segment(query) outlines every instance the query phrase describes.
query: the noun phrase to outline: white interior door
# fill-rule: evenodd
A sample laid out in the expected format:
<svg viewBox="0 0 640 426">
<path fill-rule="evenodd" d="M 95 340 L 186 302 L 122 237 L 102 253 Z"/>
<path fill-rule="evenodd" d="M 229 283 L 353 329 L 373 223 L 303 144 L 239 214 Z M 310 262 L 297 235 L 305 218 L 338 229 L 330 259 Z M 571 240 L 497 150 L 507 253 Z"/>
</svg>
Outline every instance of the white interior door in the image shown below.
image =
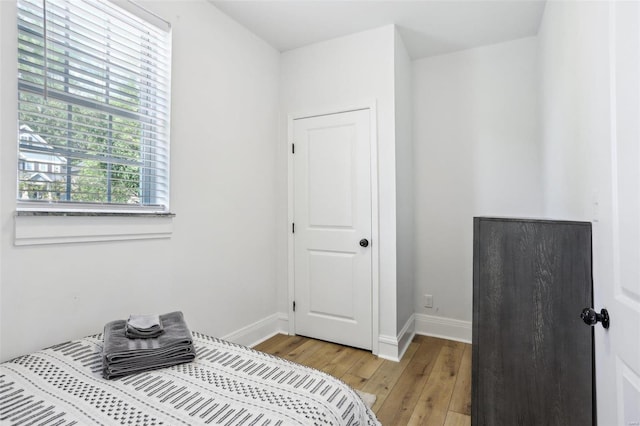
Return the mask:
<svg viewBox="0 0 640 426">
<path fill-rule="evenodd" d="M 365 349 L 372 349 L 372 265 L 371 244 L 378 243 L 371 240 L 371 158 L 370 111 L 366 109 L 294 120 L 293 129 L 295 147 L 294 162 L 294 265 L 295 333 Z"/>
<path fill-rule="evenodd" d="M 595 332 L 596 352 L 596 385 L 598 425 L 640 425 L 640 83 L 640 5 L 636 2 L 610 2 L 611 117 L 611 153 L 602 152 L 603 161 L 610 153 L 611 167 L 603 165 L 600 183 L 609 187 L 602 188 L 604 194 L 610 194 L 610 208 L 603 209 L 601 221 L 594 228 L 594 285 L 596 310 L 606 307 L 611 315 L 611 326 L 607 332 L 598 325 Z"/>
</svg>

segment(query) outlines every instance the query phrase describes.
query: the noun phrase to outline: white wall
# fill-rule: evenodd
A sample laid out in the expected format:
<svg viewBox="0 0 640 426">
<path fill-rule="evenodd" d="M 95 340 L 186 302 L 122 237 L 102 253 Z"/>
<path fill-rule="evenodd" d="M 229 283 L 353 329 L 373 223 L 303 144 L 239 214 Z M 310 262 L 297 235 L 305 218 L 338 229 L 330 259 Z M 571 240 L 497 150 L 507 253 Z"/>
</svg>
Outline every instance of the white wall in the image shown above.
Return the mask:
<svg viewBox="0 0 640 426">
<path fill-rule="evenodd" d="M 593 175 L 594 165 L 591 151 L 595 143 L 593 127 L 597 122 L 603 122 L 602 116 L 593 113 L 593 108 L 599 108 L 601 114 L 608 105 L 608 79 L 601 74 L 607 73 L 608 41 L 605 3 L 598 6 L 596 1 L 592 6 L 578 2 L 549 2 L 545 10 L 539 33 L 541 105 L 543 128 L 541 139 L 543 150 L 543 173 L 545 201 L 545 213 L 549 216 L 561 219 L 590 220 L 593 212 L 592 203 L 595 197 Z M 594 23 L 593 9 L 605 13 Z M 595 117 L 596 123 L 591 122 Z"/>
<path fill-rule="evenodd" d="M 380 309 L 379 316 L 380 334 L 394 338 L 397 332 L 396 319 L 396 209 L 394 103 L 394 26 L 383 27 L 285 52 L 281 56 L 280 122 L 281 126 L 280 144 L 278 149 L 279 199 L 278 229 L 285 236 L 288 225 L 286 221 L 287 197 L 287 157 L 289 150 L 286 126 L 287 114 L 327 111 L 373 100 L 377 102 L 379 201 L 379 240 L 372 243 L 378 244 L 380 261 Z M 280 310 L 288 313 L 287 298 L 286 240 L 281 237 L 279 243 L 279 262 L 278 273 Z"/>
<path fill-rule="evenodd" d="M 414 172 L 413 162 L 412 115 L 413 98 L 412 83 L 412 62 L 400 34 L 396 28 L 394 53 L 395 123 L 396 169 L 397 253 L 397 328 L 396 333 L 400 333 L 402 329 L 411 320 L 414 310 L 414 188 L 413 184 Z"/>
<path fill-rule="evenodd" d="M 543 214 L 542 181 L 548 194 L 545 213 L 552 216 L 587 216 L 591 193 L 583 183 L 591 157 L 577 141 L 587 114 L 578 107 L 590 80 L 574 78 L 594 68 L 582 58 L 590 46 L 577 40 L 587 30 L 555 4 L 545 15 L 540 40 L 529 38 L 411 62 L 394 27 L 390 25 L 280 54 L 206 2 L 144 2 L 146 6 L 173 23 L 172 209 L 176 214 L 172 239 L 160 240 L 26 247 L 13 247 L 13 224 L 16 165 L 15 120 L 15 4 L 0 1 L 0 318 L 0 360 L 59 341 L 99 331 L 106 321 L 133 313 L 183 310 L 192 328 L 220 336 L 289 309 L 287 302 L 287 114 L 332 109 L 375 100 L 377 104 L 380 220 L 380 335 L 394 339 L 414 312 L 468 323 L 471 319 L 472 217 L 476 215 L 537 216 Z M 539 77 L 543 91 L 543 134 L 539 133 Z M 434 295 L 434 309 L 423 308 L 423 294 Z M 39 327 L 57 317 L 61 325 L 51 330 Z"/>
<path fill-rule="evenodd" d="M 1 360 L 58 342 L 101 331 L 107 321 L 124 317 L 133 312 L 165 312 L 176 309 L 182 310 L 191 328 L 221 337 L 276 313 L 276 183 L 276 156 L 279 53 L 205 1 L 175 2 L 145 2 L 145 6 L 171 22 L 173 27 L 173 60 L 171 145 L 172 211 L 176 213 L 171 239 L 20 247 L 13 246 L 16 162 L 16 39 L 15 2 L 0 1 L 0 70 L 0 173 L 0 260 Z"/>
<path fill-rule="evenodd" d="M 415 243 L 416 313 L 451 319 L 454 325 L 463 327 L 468 335 L 458 337 L 470 340 L 470 323 L 472 316 L 472 246 L 473 236 L 472 217 L 482 215 L 534 217 L 542 213 L 537 82 L 537 46 L 535 38 L 526 38 L 508 42 L 415 61 L 413 66 L 414 92 Z M 428 309 L 423 306 L 423 294 L 433 294 L 434 308 Z"/>
</svg>

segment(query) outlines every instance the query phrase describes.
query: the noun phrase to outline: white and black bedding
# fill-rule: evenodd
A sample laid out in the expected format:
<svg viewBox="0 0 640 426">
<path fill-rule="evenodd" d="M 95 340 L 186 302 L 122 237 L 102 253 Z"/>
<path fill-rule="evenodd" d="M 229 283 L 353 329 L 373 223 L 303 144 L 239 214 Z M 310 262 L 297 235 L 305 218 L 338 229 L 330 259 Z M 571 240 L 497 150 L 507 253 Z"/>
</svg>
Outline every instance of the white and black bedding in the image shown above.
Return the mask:
<svg viewBox="0 0 640 426">
<path fill-rule="evenodd" d="M 199 333 L 192 332 L 197 357 L 192 362 L 109 380 L 102 378 L 102 334 L 58 345 L 0 364 L 0 424 L 61 426 L 78 425 L 229 425 L 380 425 L 373 413 L 364 404 L 355 391 L 340 381 L 322 372 L 282 359 Z"/>
</svg>

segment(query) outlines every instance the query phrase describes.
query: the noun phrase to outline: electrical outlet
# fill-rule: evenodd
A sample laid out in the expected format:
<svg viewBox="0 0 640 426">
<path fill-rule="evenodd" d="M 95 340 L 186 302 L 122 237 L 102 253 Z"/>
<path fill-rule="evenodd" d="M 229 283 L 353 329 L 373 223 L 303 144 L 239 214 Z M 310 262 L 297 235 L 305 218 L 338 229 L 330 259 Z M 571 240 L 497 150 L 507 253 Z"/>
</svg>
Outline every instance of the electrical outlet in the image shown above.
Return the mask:
<svg viewBox="0 0 640 426">
<path fill-rule="evenodd" d="M 425 294 L 424 297 L 424 306 L 427 308 L 433 308 L 433 296 L 429 294 Z"/>
</svg>

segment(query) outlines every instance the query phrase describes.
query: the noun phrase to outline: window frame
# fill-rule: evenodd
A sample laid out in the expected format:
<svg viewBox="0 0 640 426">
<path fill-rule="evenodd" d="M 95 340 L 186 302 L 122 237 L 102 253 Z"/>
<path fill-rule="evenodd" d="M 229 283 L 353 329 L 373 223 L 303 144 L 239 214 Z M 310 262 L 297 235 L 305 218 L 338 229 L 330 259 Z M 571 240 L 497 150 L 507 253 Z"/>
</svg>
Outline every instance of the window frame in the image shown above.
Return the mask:
<svg viewBox="0 0 640 426">
<path fill-rule="evenodd" d="M 21 148 L 20 128 L 18 131 L 18 140 L 16 188 L 16 217 L 56 216 L 60 215 L 73 217 L 85 215 L 89 216 L 121 214 L 126 216 L 135 215 L 142 217 L 171 217 L 175 216 L 170 211 L 170 107 L 171 81 L 171 24 L 160 17 L 132 2 L 120 2 L 111 0 L 107 3 L 112 7 L 119 9 L 124 13 L 128 13 L 136 19 L 144 21 L 146 25 L 155 26 L 167 32 L 166 53 L 168 58 L 165 71 L 168 79 L 166 86 L 166 124 L 164 128 L 165 138 L 160 148 L 166 151 L 165 167 L 162 171 L 165 175 L 164 180 L 160 183 L 166 194 L 162 199 L 160 204 L 131 204 L 107 202 L 85 202 L 61 200 L 57 201 L 43 200 L 26 200 L 21 198 L 20 179 L 20 172 L 37 172 L 35 164 L 31 161 L 32 170 L 27 169 L 27 160 L 20 160 Z M 18 75 L 18 113 L 20 108 L 21 79 L 19 70 Z M 20 26 L 20 10 L 18 6 L 16 13 L 18 27 Z M 137 192 L 138 198 L 144 193 L 144 189 L 140 188 Z M 56 173 L 51 166 L 49 173 Z M 43 39 L 47 37 L 46 31 L 42 35 Z M 152 146 L 159 146 L 156 140 Z M 43 12 L 43 22 L 47 12 Z M 140 122 L 143 129 L 145 123 Z M 20 168 L 22 162 L 24 162 L 24 167 Z M 154 197 L 159 193 L 155 190 Z M 68 105 L 78 105 L 76 102 Z M 62 169 L 58 164 L 57 169 Z M 46 41 L 44 49 L 46 52 Z M 105 2 L 95 2 L 101 4 Z M 18 38 L 20 33 L 18 28 Z M 47 4 L 46 0 L 42 3 Z"/>
</svg>

